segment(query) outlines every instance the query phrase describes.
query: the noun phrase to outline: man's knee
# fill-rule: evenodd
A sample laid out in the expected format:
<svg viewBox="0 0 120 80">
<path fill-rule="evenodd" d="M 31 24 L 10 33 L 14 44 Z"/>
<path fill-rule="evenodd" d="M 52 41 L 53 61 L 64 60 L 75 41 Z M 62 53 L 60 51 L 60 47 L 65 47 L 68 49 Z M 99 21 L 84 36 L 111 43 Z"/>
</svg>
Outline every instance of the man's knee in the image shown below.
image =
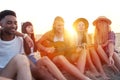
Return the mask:
<svg viewBox="0 0 120 80">
<path fill-rule="evenodd" d="M 15 61 L 16 65 L 25 65 L 29 66 L 30 64 L 29 65 L 29 61 L 27 57 L 27 56 L 19 54 L 18 54 L 12 59 Z"/>
</svg>

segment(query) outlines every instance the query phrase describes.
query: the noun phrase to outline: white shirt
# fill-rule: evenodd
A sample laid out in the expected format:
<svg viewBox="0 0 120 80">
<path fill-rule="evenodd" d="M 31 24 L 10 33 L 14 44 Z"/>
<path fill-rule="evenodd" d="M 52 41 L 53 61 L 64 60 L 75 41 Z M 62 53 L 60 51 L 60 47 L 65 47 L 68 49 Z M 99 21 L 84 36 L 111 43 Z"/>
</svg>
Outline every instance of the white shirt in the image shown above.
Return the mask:
<svg viewBox="0 0 120 80">
<path fill-rule="evenodd" d="M 0 68 L 4 68 L 15 55 L 20 53 L 24 53 L 23 43 L 23 39 L 20 37 L 14 36 L 16 37 L 12 40 L 8 41 L 4 41 L 0 39 Z"/>
<path fill-rule="evenodd" d="M 54 40 L 53 41 L 55 42 L 60 41 L 64 41 L 64 37 L 63 36 L 60 38 L 59 38 L 56 36 L 54 36 Z"/>
</svg>

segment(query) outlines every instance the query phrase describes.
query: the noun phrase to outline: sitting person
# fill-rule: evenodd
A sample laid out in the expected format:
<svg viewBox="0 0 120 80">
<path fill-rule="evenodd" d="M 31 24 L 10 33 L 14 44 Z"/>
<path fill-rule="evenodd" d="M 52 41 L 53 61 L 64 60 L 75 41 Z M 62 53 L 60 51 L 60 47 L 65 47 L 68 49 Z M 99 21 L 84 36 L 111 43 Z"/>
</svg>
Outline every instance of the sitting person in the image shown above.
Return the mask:
<svg viewBox="0 0 120 80">
<path fill-rule="evenodd" d="M 52 30 L 51 30 L 47 32 L 38 40 L 37 45 L 38 49 L 41 53 L 42 56 L 47 56 L 60 68 L 61 68 L 73 76 L 80 80 L 90 80 L 90 78 L 89 78 L 80 72 L 80 70 L 72 64 L 66 59 L 65 54 L 67 54 L 66 49 L 68 48 L 66 47 L 70 47 L 67 44 L 69 41 L 68 35 L 64 28 L 64 21 L 62 17 L 58 16 L 54 19 L 53 26 Z"/>
<path fill-rule="evenodd" d="M 23 53 L 24 53 L 23 46 L 23 41 L 21 37 L 15 36 L 15 33 L 17 29 L 18 24 L 17 26 L 17 24 L 16 13 L 14 11 L 10 10 L 4 10 L 0 12 L 0 25 L 2 29 L 0 35 L 0 45 L 1 43 L 0 48 L 0 76 L 7 78 L 14 79 L 16 77 L 17 80 L 32 80 L 31 72 L 30 70 L 30 66 L 29 62 L 27 58 Z"/>
<path fill-rule="evenodd" d="M 27 34 L 32 39 L 34 44 L 34 48 L 33 49 L 28 47 L 28 45 L 24 39 L 24 49 L 26 54 L 30 60 L 31 62 L 31 69 L 33 76 L 36 80 L 41 80 L 39 79 L 46 80 L 55 80 L 53 79 L 62 80 L 66 80 L 66 79 L 59 70 L 53 62 L 47 57 L 40 57 L 37 59 L 35 57 L 35 53 L 38 53 L 39 55 L 40 56 L 40 53 L 37 52 L 37 48 L 35 39 L 34 34 L 33 26 L 31 22 L 24 22 L 22 25 L 22 33 Z"/>
<path fill-rule="evenodd" d="M 89 40 L 88 35 L 88 31 L 89 23 L 87 19 L 83 18 L 77 18 L 73 23 L 73 29 L 74 29 L 76 33 L 74 35 L 71 39 L 71 46 L 75 46 L 76 48 L 72 53 L 72 55 L 70 51 L 69 53 L 69 56 L 67 57 L 71 60 L 69 61 L 73 60 L 72 61 L 84 75 L 86 67 L 87 65 L 88 67 L 86 68 L 89 68 L 89 70 L 92 74 L 93 72 L 93 76 L 98 76 L 99 74 L 99 73 L 96 68 L 95 65 L 94 65 L 90 55 L 89 48 L 90 41 Z M 100 64 L 101 64 L 100 61 L 99 59 L 97 63 Z M 102 68 L 102 67 L 103 66 L 99 67 Z"/>
<path fill-rule="evenodd" d="M 97 48 L 96 49 L 98 53 L 98 54 L 102 60 L 103 61 L 105 62 L 115 70 L 113 71 L 119 72 L 120 70 L 120 66 L 119 68 L 120 64 L 120 58 L 116 52 L 115 49 L 115 33 L 111 30 L 110 25 L 112 23 L 111 20 L 104 16 L 101 16 L 99 17 L 95 20 L 93 22 L 94 27 L 95 25 L 94 38 L 94 44 L 95 44 Z"/>
</svg>

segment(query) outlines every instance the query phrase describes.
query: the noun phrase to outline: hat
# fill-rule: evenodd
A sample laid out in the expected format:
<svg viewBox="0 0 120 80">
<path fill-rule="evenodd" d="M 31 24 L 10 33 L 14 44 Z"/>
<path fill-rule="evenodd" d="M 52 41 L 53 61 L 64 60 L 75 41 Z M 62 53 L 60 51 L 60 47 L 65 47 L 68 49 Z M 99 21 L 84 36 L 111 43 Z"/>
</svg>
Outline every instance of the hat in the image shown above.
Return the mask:
<svg viewBox="0 0 120 80">
<path fill-rule="evenodd" d="M 112 23 L 111 20 L 104 16 L 100 16 L 94 21 L 93 22 L 94 27 L 98 21 L 104 21 L 108 23 L 110 25 Z"/>
<path fill-rule="evenodd" d="M 10 15 L 15 16 L 16 18 L 16 13 L 14 11 L 10 10 L 4 10 L 0 12 L 0 22 L 5 16 Z"/>
<path fill-rule="evenodd" d="M 87 19 L 83 18 L 78 18 L 78 20 L 77 18 L 73 24 L 73 27 L 77 27 L 76 26 L 80 21 L 84 22 L 86 30 L 87 29 L 88 29 L 89 24 Z"/>
</svg>

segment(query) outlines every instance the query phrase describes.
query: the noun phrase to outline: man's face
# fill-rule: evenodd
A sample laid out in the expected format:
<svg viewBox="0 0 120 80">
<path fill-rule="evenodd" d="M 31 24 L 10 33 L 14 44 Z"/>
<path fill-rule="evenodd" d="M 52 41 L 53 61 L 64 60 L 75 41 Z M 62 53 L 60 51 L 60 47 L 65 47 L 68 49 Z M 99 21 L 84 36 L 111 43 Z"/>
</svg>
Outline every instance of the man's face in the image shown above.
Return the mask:
<svg viewBox="0 0 120 80">
<path fill-rule="evenodd" d="M 4 32 L 11 35 L 12 33 L 13 35 L 15 31 L 16 33 L 17 27 L 17 22 L 16 17 L 11 15 L 7 15 L 6 17 L 5 15 L 5 19 L 4 17 L 0 22 L 1 27 L 2 26 Z"/>
</svg>

